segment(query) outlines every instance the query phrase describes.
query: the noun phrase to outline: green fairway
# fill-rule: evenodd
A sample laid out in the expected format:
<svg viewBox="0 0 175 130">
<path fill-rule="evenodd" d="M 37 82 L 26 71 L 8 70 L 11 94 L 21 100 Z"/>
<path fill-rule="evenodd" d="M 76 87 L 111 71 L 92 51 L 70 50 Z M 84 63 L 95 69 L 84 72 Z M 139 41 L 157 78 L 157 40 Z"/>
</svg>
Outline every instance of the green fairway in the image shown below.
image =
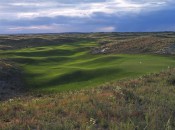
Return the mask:
<svg viewBox="0 0 175 130">
<path fill-rule="evenodd" d="M 167 69 L 169 67 L 175 67 L 175 61 L 173 56 L 144 55 L 140 55 L 112 54 L 107 55 L 103 54 L 95 55 L 90 54 L 90 47 L 97 46 L 96 42 L 86 41 L 81 41 L 79 42 L 67 43 L 49 46 L 35 47 L 16 50 L 4 51 L 0 51 L 1 57 L 11 59 L 20 65 L 23 70 L 24 70 L 26 83 L 31 90 L 53 91 L 57 91 L 71 90 L 89 87 L 92 86 L 96 86 L 107 82 L 125 78 L 131 78 L 145 74 L 156 72 Z"/>
</svg>

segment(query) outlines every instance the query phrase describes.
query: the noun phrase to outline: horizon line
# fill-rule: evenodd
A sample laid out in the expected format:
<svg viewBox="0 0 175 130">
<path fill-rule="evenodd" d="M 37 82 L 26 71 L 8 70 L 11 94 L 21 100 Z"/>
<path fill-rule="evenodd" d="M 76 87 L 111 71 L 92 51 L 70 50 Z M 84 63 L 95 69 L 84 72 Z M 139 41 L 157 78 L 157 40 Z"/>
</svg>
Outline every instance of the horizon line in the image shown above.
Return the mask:
<svg viewBox="0 0 175 130">
<path fill-rule="evenodd" d="M 43 35 L 48 34 L 46 35 L 51 34 L 49 35 L 54 34 L 83 34 L 98 33 L 175 33 L 175 31 L 122 31 L 124 32 L 120 31 L 122 32 L 64 32 L 50 33 L 3 33 L 5 34 L 1 33 L 3 34 L 0 33 L 0 36 L 5 35 Z"/>
</svg>

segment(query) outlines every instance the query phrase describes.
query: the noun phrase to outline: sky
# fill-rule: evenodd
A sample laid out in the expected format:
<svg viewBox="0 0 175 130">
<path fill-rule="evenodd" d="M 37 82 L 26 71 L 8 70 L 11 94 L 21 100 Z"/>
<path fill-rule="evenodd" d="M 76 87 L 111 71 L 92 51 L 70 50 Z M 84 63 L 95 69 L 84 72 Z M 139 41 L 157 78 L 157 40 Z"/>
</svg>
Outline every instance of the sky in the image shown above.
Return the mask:
<svg viewBox="0 0 175 130">
<path fill-rule="evenodd" d="M 141 32 L 164 31 L 175 31 L 175 0 L 0 0 L 0 34 L 8 34 L 31 33 L 51 33 L 74 32 Z"/>
</svg>

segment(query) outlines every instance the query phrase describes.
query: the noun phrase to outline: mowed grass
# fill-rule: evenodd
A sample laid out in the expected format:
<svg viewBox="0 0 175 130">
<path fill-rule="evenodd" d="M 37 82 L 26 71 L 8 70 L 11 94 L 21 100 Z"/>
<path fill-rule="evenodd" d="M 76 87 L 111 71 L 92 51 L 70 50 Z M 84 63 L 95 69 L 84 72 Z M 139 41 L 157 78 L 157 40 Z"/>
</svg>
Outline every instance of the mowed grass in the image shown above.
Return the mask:
<svg viewBox="0 0 175 130">
<path fill-rule="evenodd" d="M 1 58 L 7 58 L 11 59 L 20 65 L 23 70 L 25 75 L 24 77 L 28 88 L 34 91 L 52 91 L 56 92 L 68 90 L 72 90 L 90 87 L 96 86 L 104 83 L 126 78 L 136 77 L 145 74 L 157 72 L 164 70 L 170 67 L 175 67 L 175 60 L 173 56 L 144 55 L 138 55 L 114 54 L 104 55 L 106 54 L 94 55 L 90 54 L 90 48 L 96 46 L 97 46 L 96 42 L 88 41 L 79 41 L 81 42 L 59 44 L 57 45 L 28 48 L 17 50 L 4 51 L 0 51 Z"/>
</svg>

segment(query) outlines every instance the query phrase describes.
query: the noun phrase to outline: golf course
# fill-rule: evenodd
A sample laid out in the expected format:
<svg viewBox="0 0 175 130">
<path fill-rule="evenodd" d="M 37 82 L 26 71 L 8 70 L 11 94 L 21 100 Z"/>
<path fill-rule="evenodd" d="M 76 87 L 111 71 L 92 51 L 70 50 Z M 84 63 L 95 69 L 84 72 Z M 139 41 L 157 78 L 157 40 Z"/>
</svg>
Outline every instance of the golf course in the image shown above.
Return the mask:
<svg viewBox="0 0 175 130">
<path fill-rule="evenodd" d="M 24 78 L 26 82 L 26 84 L 30 90 L 50 91 L 59 91 L 80 89 L 90 87 L 94 87 L 103 84 L 107 82 L 115 81 L 121 79 L 128 78 L 132 78 L 151 73 L 159 72 L 175 66 L 175 61 L 174 56 L 169 56 L 150 54 L 114 54 L 96 54 L 94 55 L 90 53 L 90 48 L 99 46 L 96 42 L 91 40 L 83 39 L 78 42 L 64 43 L 53 45 L 53 44 L 45 46 L 37 47 L 26 48 L 4 51 L 0 51 L 1 58 L 5 58 L 4 57 L 13 61 L 21 67 L 25 76 Z"/>
<path fill-rule="evenodd" d="M 0 36 L 0 84 L 0 129 L 9 130 L 13 129 L 18 130 L 26 129 L 33 130 L 46 130 L 50 129 L 61 130 L 96 130 L 94 129 L 107 130 L 109 129 L 114 130 L 173 130 L 175 127 L 175 119 L 173 115 L 175 112 L 175 103 L 174 98 L 175 86 L 175 45 L 175 34 L 170 32 L 160 33 L 108 33 L 66 34 L 8 35 L 4 35 Z"/>
</svg>

